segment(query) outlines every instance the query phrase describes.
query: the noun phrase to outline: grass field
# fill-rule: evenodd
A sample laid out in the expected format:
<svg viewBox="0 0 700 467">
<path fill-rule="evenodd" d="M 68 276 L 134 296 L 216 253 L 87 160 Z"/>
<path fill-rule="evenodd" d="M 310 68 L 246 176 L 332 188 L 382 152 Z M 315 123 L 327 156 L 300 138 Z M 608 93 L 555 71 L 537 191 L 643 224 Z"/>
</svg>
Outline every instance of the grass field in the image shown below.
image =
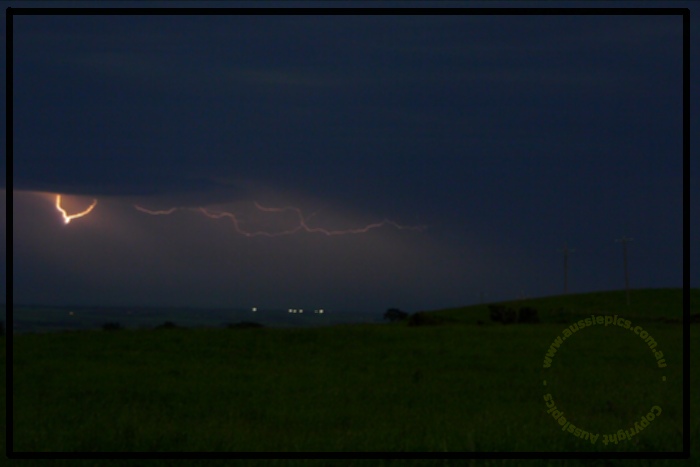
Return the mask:
<svg viewBox="0 0 700 467">
<path fill-rule="evenodd" d="M 304 329 L 200 329 L 93 331 L 15 335 L 13 341 L 14 451 L 111 452 L 207 451 L 310 452 L 361 451 L 348 457 L 360 457 L 368 451 L 456 453 L 488 451 L 601 452 L 681 451 L 682 445 L 682 326 L 660 320 L 682 318 L 681 289 L 633 291 L 631 307 L 625 305 L 623 291 L 526 300 L 516 304 L 538 308 L 544 323 L 503 325 L 489 322 L 486 306 L 439 311 L 434 314 L 453 321 L 448 325 L 411 327 L 403 323 L 380 325 L 349 325 Z M 574 321 L 589 315 L 618 315 L 642 326 L 656 341 L 668 366 L 660 369 L 646 342 L 635 333 L 616 326 L 595 325 L 579 330 L 556 351 L 551 368 L 543 369 L 543 359 L 553 341 Z M 569 422 L 600 436 L 595 444 L 565 432 L 547 411 L 544 397 L 548 392 Z M 631 440 L 603 444 L 604 435 L 630 428 L 656 405 L 663 412 Z M 170 465 L 174 461 L 93 461 L 84 465 Z M 691 419 L 693 457 L 698 460 L 699 422 Z M 415 460 L 410 465 L 457 465 L 455 461 Z M 347 461 L 344 465 L 390 465 L 394 461 Z M 692 290 L 691 314 L 699 311 L 700 290 Z M 547 461 L 548 465 L 583 465 L 583 460 Z M 632 461 L 588 461 L 586 465 L 622 465 Z M 700 397 L 697 391 L 691 394 L 691 409 L 697 415 Z M 675 465 L 678 461 L 636 461 L 645 465 Z M 83 465 L 75 460 L 55 461 L 49 465 Z M 698 342 L 698 325 L 692 325 L 691 342 Z M 306 460 L 305 465 L 331 465 L 323 460 Z M 282 460 L 247 465 L 289 465 Z M 698 345 L 692 345 L 691 360 L 700 357 Z M 493 460 L 486 465 L 511 465 L 512 461 Z M 691 387 L 697 388 L 697 375 L 691 375 Z M 20 461 L 30 465 L 47 461 Z"/>
</svg>

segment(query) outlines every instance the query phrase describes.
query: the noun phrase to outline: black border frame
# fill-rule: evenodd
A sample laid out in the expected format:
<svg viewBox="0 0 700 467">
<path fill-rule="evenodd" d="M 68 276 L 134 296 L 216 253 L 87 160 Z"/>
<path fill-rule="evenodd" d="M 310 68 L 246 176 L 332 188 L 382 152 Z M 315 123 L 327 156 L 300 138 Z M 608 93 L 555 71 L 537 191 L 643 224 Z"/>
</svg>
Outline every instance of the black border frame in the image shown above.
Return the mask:
<svg viewBox="0 0 700 467">
<path fill-rule="evenodd" d="M 420 453 L 392 453 L 392 459 L 443 459 L 466 458 L 519 459 L 536 457 L 542 459 L 690 459 L 690 266 L 689 262 L 690 180 L 690 8 L 452 8 L 386 8 L 382 7 L 340 8 L 329 7 L 299 8 L 180 8 L 173 7 L 77 8 L 23 8 L 6 7 L 6 144 L 7 166 L 12 168 L 13 144 L 13 16 L 54 15 L 188 15 L 277 14 L 298 15 L 339 14 L 442 15 L 453 14 L 492 15 L 681 15 L 683 20 L 683 244 L 684 251 L 683 277 L 683 452 L 644 452 L 634 453 L 601 451 L 592 453 L 562 452 L 518 452 L 430 453 L 429 457 L 420 456 Z M 227 453 L 213 452 L 200 453 L 184 452 L 149 453 L 109 452 L 92 453 L 50 452 L 35 453 L 14 451 L 12 426 L 13 416 L 12 372 L 13 352 L 13 318 L 11 308 L 7 315 L 6 364 L 6 439 L 7 457 L 13 459 L 218 459 L 223 457 L 233 459 L 260 459 L 260 453 L 244 452 Z M 277 452 L 275 459 L 332 458 L 334 453 L 316 453 L 310 456 L 303 452 Z M 357 458 L 372 459 L 386 458 L 388 453 L 368 452 Z M 12 270 L 12 255 L 8 257 L 7 269 Z M 12 176 L 10 176 L 9 201 L 12 199 Z"/>
</svg>

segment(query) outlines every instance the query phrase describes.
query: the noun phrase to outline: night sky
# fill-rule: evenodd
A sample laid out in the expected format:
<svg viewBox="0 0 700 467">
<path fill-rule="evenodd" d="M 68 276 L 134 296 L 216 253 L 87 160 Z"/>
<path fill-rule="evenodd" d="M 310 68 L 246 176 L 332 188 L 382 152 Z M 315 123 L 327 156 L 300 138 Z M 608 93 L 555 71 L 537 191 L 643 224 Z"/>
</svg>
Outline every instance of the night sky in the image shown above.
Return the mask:
<svg viewBox="0 0 700 467">
<path fill-rule="evenodd" d="M 630 287 L 683 287 L 682 16 L 481 16 L 465 15 L 85 16 L 15 16 L 14 21 L 14 136 L 12 180 L 6 185 L 12 196 L 12 300 L 15 304 L 293 308 L 377 311 L 392 307 L 413 311 L 479 303 L 481 292 L 487 301 L 560 294 L 564 286 L 563 245 L 576 250 L 569 256 L 569 293 L 624 289 L 623 247 L 614 240 L 628 236 Z M 698 118 L 691 125 L 691 181 L 698 179 Z M 90 213 L 66 223 L 56 206 L 57 194 L 67 215 L 80 213 L 97 201 Z M 691 52 L 691 77 L 700 75 L 697 46 Z M 697 8 L 692 13 L 691 37 L 700 37 Z M 697 188 L 692 188 L 693 218 L 698 219 Z M 689 2 L 664 2 L 662 6 L 689 7 Z M 690 244 L 700 244 L 696 221 Z M 697 115 L 698 101 L 695 95 L 690 114 Z M 696 267 L 690 285 L 700 286 Z M 690 267 L 700 258 L 695 248 Z"/>
</svg>

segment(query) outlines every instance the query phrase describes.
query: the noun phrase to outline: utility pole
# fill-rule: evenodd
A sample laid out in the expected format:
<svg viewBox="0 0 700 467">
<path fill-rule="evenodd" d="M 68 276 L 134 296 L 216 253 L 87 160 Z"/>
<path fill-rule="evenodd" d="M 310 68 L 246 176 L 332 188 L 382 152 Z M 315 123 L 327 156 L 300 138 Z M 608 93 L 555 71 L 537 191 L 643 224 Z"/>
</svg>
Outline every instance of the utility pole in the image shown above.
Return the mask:
<svg viewBox="0 0 700 467">
<path fill-rule="evenodd" d="M 560 250 L 560 251 L 564 253 L 564 295 L 568 294 L 568 254 L 573 252 L 576 250 L 574 249 L 568 249 L 566 242 L 564 248 Z"/>
<path fill-rule="evenodd" d="M 623 244 L 623 254 L 625 277 L 626 301 L 628 307 L 630 304 L 629 282 L 628 273 L 627 250 L 627 243 L 633 241 L 633 238 L 628 238 L 623 236 L 621 239 L 617 239 L 616 242 L 619 242 Z"/>
</svg>

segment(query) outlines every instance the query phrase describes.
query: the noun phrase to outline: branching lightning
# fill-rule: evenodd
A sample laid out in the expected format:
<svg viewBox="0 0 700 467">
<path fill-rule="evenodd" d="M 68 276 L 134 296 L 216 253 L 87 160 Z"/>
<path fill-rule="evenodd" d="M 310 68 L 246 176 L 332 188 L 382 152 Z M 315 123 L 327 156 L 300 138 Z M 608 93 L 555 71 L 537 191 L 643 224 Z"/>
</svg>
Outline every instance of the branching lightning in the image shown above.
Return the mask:
<svg viewBox="0 0 700 467">
<path fill-rule="evenodd" d="M 305 220 L 299 209 L 294 207 L 276 208 L 271 208 L 263 207 L 256 202 L 254 203 L 257 208 L 264 212 L 279 212 L 287 210 L 292 210 L 296 212 L 298 217 L 299 225 L 298 227 L 288 233 L 293 233 L 301 229 L 310 233 L 321 233 L 328 236 L 336 235 L 353 234 L 365 233 L 372 229 L 379 228 L 389 224 L 399 229 L 405 229 L 422 231 L 425 227 L 423 226 L 410 227 L 400 225 L 390 220 L 385 219 L 381 222 L 370 224 L 361 228 L 342 230 L 329 230 L 317 227 L 309 227 L 306 222 L 311 216 Z"/>
<path fill-rule="evenodd" d="M 319 233 L 328 236 L 368 233 L 368 231 L 390 225 L 398 229 L 405 230 L 412 230 L 421 231 L 425 229 L 425 226 L 403 226 L 391 220 L 387 219 L 358 228 L 341 230 L 331 230 L 319 227 L 310 227 L 307 222 L 312 217 L 317 213 L 315 212 L 305 218 L 300 209 L 292 206 L 282 207 L 264 207 L 256 202 L 254 204 L 259 211 L 267 213 L 278 213 L 288 211 L 293 211 L 296 215 L 297 219 L 294 226 L 285 230 L 273 232 L 265 230 L 250 231 L 242 228 L 239 218 L 233 213 L 225 211 L 217 212 L 213 212 L 203 207 L 195 208 L 179 208 L 175 207 L 165 210 L 150 210 L 134 204 L 134 208 L 144 213 L 155 216 L 160 215 L 169 215 L 178 210 L 187 210 L 199 212 L 209 218 L 214 219 L 229 218 L 233 223 L 235 231 L 239 234 L 248 237 L 255 237 L 259 236 L 272 237 L 276 237 L 290 235 L 303 231 L 309 233 Z"/>
<path fill-rule="evenodd" d="M 68 215 L 61 205 L 61 194 L 56 195 L 56 200 L 55 205 L 58 211 L 62 214 L 65 224 L 69 224 L 71 220 L 85 216 L 93 210 L 97 203 L 97 199 L 94 199 L 91 205 L 85 210 L 79 213 L 71 215 Z"/>
<path fill-rule="evenodd" d="M 205 207 L 174 207 L 164 210 L 151 210 L 136 204 L 132 206 L 137 210 L 148 215 L 157 216 L 171 215 L 177 211 L 191 211 L 200 213 L 209 218 L 216 219 L 229 218 L 232 222 L 236 233 L 248 237 L 264 236 L 269 237 L 277 237 L 295 234 L 300 232 L 315 233 L 331 236 L 367 233 L 371 230 L 387 226 L 392 226 L 398 229 L 420 231 L 424 230 L 426 226 L 405 226 L 388 219 L 366 225 L 362 227 L 340 230 L 333 230 L 309 225 L 308 221 L 318 213 L 318 211 L 305 217 L 300 209 L 292 206 L 278 207 L 265 207 L 254 201 L 255 208 L 262 213 L 281 213 L 290 211 L 294 213 L 296 219 L 291 226 L 284 230 L 275 231 L 263 230 L 247 230 L 242 227 L 242 222 L 236 214 L 226 211 L 215 212 Z M 97 204 L 96 198 L 87 209 L 75 214 L 68 214 L 61 204 L 62 197 L 59 193 L 55 200 L 55 207 L 61 214 L 66 225 L 74 219 L 86 216 L 94 209 Z"/>
</svg>

